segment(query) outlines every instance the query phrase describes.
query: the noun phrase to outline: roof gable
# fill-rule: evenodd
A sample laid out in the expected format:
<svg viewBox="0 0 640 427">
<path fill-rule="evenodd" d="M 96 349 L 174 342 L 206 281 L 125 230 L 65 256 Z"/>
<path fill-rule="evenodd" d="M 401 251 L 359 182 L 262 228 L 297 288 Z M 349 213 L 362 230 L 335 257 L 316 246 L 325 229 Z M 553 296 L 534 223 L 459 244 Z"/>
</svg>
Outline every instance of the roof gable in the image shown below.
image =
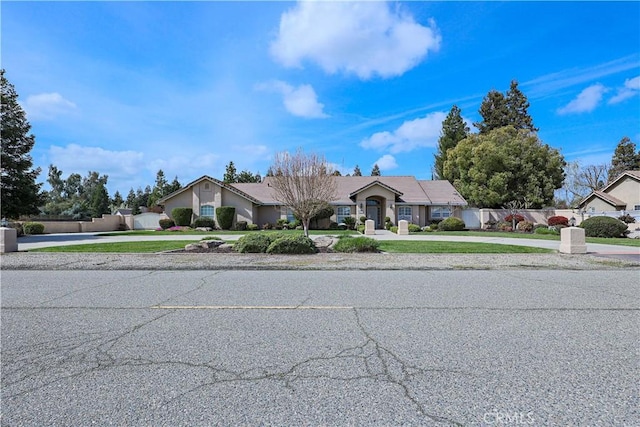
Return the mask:
<svg viewBox="0 0 640 427">
<path fill-rule="evenodd" d="M 262 204 L 262 202 L 254 197 L 231 185 L 207 175 L 204 175 L 187 184 L 180 189 L 158 200 L 157 203 L 160 204 L 164 203 L 168 199 L 172 198 L 181 193 L 204 181 L 208 181 L 228 190 L 256 204 Z"/>
<path fill-rule="evenodd" d="M 358 193 L 377 185 L 393 193 L 397 196 L 402 196 L 403 194 L 402 192 L 382 182 L 378 179 L 375 180 L 351 192 L 348 197 L 352 198 L 355 197 Z"/>
</svg>

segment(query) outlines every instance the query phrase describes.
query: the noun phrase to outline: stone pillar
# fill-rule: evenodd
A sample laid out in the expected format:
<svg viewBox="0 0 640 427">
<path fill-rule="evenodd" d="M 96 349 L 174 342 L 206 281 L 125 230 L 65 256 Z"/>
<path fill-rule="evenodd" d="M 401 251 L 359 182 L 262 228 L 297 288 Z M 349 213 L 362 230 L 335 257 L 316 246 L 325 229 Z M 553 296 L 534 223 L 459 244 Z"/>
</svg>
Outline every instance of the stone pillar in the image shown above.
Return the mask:
<svg viewBox="0 0 640 427">
<path fill-rule="evenodd" d="M 365 221 L 365 235 L 374 235 L 375 233 L 375 223 L 373 220 L 369 219 Z"/>
<path fill-rule="evenodd" d="M 0 253 L 16 252 L 18 251 L 17 236 L 17 230 L 12 228 L 6 227 L 0 227 Z"/>
<path fill-rule="evenodd" d="M 561 253 L 574 254 L 585 254 L 587 251 L 585 235 L 585 230 L 578 227 L 561 228 L 561 242 L 559 250 Z"/>
<path fill-rule="evenodd" d="M 407 235 L 409 234 L 408 225 L 408 221 L 404 220 L 400 220 L 398 223 L 398 227 L 397 234 L 400 235 Z"/>
</svg>

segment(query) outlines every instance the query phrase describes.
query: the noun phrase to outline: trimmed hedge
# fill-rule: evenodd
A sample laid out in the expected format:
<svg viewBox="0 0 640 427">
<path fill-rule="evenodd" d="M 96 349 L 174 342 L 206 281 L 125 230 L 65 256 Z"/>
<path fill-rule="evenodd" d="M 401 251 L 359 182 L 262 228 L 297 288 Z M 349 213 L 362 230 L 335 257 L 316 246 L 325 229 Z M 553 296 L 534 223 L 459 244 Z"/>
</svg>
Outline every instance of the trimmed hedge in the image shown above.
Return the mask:
<svg viewBox="0 0 640 427">
<path fill-rule="evenodd" d="M 547 235 L 558 235 L 560 234 L 558 230 L 554 228 L 542 227 L 538 227 L 540 228 L 535 228 L 534 233 L 534 234 Z"/>
<path fill-rule="evenodd" d="M 303 235 L 287 235 L 276 238 L 269 246 L 265 252 L 269 254 L 313 254 L 317 252 L 317 249 L 311 239 Z"/>
<path fill-rule="evenodd" d="M 215 221 L 213 218 L 207 217 L 199 217 L 194 221 L 192 229 L 193 228 L 203 227 L 206 228 L 210 228 L 214 229 L 216 225 L 215 226 Z"/>
<path fill-rule="evenodd" d="M 422 230 L 422 229 L 419 225 L 411 223 L 409 224 L 408 225 L 408 231 L 411 232 L 421 232 Z"/>
<path fill-rule="evenodd" d="M 216 209 L 216 216 L 219 225 L 221 229 L 225 230 L 229 230 L 232 228 L 235 215 L 235 207 L 229 206 L 222 206 L 217 208 Z"/>
<path fill-rule="evenodd" d="M 627 231 L 627 224 L 615 218 L 603 216 L 598 216 L 589 218 L 583 221 L 579 226 L 585 230 L 585 235 L 588 237 L 598 237 L 611 238 L 624 237 Z"/>
<path fill-rule="evenodd" d="M 548 218 L 547 223 L 550 226 L 562 225 L 566 227 L 569 225 L 569 219 L 563 216 L 552 216 Z"/>
<path fill-rule="evenodd" d="M 438 223 L 438 231 L 461 231 L 465 229 L 465 223 L 461 219 L 454 217 L 450 217 Z"/>
<path fill-rule="evenodd" d="M 175 225 L 180 226 L 188 226 L 191 224 L 191 220 L 193 213 L 193 209 L 189 208 L 177 207 L 172 210 L 171 215 L 175 221 Z"/>
<path fill-rule="evenodd" d="M 379 252 L 379 242 L 371 238 L 361 236 L 359 237 L 355 237 L 345 236 L 338 241 L 333 248 L 336 252 L 344 252 L 348 253 L 361 252 Z"/>
<path fill-rule="evenodd" d="M 44 224 L 36 222 L 25 222 L 23 225 L 23 233 L 29 235 L 43 234 L 45 228 Z"/>
<path fill-rule="evenodd" d="M 175 226 L 175 223 L 173 219 L 169 218 L 167 219 L 160 219 L 159 222 L 159 226 L 164 230 L 168 229 L 169 228 Z"/>
<path fill-rule="evenodd" d="M 235 230 L 240 231 L 246 231 L 248 226 L 248 225 L 247 221 L 237 221 L 235 226 Z"/>
</svg>

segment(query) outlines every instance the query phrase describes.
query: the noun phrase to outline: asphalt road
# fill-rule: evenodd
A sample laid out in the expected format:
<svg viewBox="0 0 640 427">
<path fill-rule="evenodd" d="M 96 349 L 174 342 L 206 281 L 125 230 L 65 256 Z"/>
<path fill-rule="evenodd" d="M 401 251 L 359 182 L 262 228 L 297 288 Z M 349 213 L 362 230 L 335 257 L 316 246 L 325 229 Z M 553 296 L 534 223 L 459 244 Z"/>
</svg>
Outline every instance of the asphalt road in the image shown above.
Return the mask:
<svg viewBox="0 0 640 427">
<path fill-rule="evenodd" d="M 95 425 L 175 426 L 183 425 L 640 425 L 639 377 L 640 301 L 638 270 L 601 271 L 189 271 L 1 271 L 2 426 Z"/>
</svg>

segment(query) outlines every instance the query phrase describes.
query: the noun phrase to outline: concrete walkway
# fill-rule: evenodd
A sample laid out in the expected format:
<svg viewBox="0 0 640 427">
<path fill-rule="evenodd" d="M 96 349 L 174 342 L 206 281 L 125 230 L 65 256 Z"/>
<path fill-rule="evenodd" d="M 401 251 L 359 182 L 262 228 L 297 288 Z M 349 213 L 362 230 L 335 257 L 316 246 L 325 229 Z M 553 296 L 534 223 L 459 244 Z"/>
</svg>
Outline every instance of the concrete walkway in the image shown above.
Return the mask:
<svg viewBox="0 0 640 427">
<path fill-rule="evenodd" d="M 177 234 L 173 235 L 141 236 L 122 235 L 104 236 L 97 236 L 101 233 L 63 233 L 59 234 L 50 234 L 18 237 L 18 251 L 27 251 L 32 249 L 55 246 L 61 246 L 90 243 L 121 242 L 167 240 L 191 240 L 196 241 L 213 236 L 212 234 L 194 235 Z M 486 237 L 470 236 L 453 236 L 425 234 L 413 234 L 401 236 L 386 230 L 376 230 L 376 234 L 369 237 L 379 240 L 411 240 L 488 243 L 514 245 L 544 248 L 558 251 L 560 241 L 515 238 L 494 237 L 488 232 Z M 635 247 L 591 243 L 587 243 L 587 249 L 589 253 L 634 261 L 640 261 L 640 248 Z M 221 239 L 234 241 L 243 235 L 220 234 Z M 332 235 L 329 231 L 326 235 Z M 311 235 L 315 238 L 320 236 Z"/>
</svg>

